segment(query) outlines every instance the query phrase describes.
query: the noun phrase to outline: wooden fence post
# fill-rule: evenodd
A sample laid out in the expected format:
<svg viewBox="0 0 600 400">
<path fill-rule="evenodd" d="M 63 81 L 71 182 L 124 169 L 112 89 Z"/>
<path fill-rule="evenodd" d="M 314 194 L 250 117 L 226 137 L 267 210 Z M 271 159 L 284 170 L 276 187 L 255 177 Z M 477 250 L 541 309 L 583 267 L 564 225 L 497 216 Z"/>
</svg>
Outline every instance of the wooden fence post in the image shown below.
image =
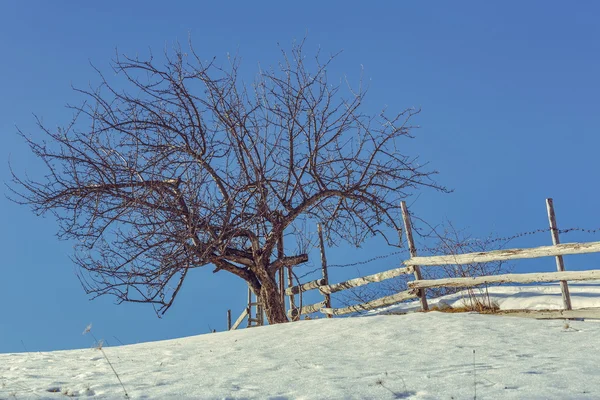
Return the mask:
<svg viewBox="0 0 600 400">
<path fill-rule="evenodd" d="M 294 286 L 293 278 L 293 274 L 292 267 L 288 265 L 287 269 L 288 283 L 288 288 L 290 288 Z M 289 296 L 289 310 L 295 309 L 296 307 L 295 300 L 295 296 L 292 292 Z M 292 322 L 298 319 L 292 318 Z"/>
<path fill-rule="evenodd" d="M 325 285 L 329 285 L 327 266 L 327 261 L 325 252 L 325 248 L 323 236 L 322 227 L 320 223 L 318 223 L 317 226 L 319 238 L 322 266 L 322 274 L 325 281 Z M 331 308 L 331 294 L 323 293 L 325 301 L 325 308 Z M 333 315 L 327 314 L 327 318 L 333 318 Z"/>
<path fill-rule="evenodd" d="M 228 309 L 227 312 L 227 329 L 230 330 L 231 330 L 232 325 L 231 318 L 231 309 Z"/>
<path fill-rule="evenodd" d="M 553 244 L 556 245 L 560 243 L 553 202 L 553 198 L 547 198 L 546 201 L 548 217 L 551 231 Z M 565 310 L 572 310 L 570 295 L 567 281 L 560 281 L 560 284 L 563 302 L 563 306 Z M 555 256 L 556 260 L 557 270 L 560 272 L 565 270 L 564 267 L 564 263 L 562 255 Z"/>
<path fill-rule="evenodd" d="M 285 287 L 285 278 L 284 274 L 285 268 L 281 267 L 279 271 L 278 277 L 279 279 L 279 288 L 281 297 L 281 301 L 284 306 L 285 306 L 285 293 L 284 295 Z M 281 259 L 284 257 L 284 250 L 283 235 L 282 233 L 278 240 L 277 246 L 278 252 L 278 258 Z"/>
<path fill-rule="evenodd" d="M 402 201 L 401 204 L 402 215 L 404 223 L 405 231 L 410 254 L 411 257 L 416 257 L 417 253 L 412 234 L 412 227 L 410 218 L 405 201 Z M 429 309 L 426 296 L 426 289 L 420 289 L 418 294 L 420 299 L 421 305 L 423 311 L 428 311 Z M 414 272 L 415 280 L 421 280 L 422 278 L 419 265 L 414 266 Z"/>
<path fill-rule="evenodd" d="M 248 300 L 247 304 L 248 316 L 247 327 L 250 327 L 252 324 L 252 292 L 250 286 L 248 286 Z"/>
</svg>

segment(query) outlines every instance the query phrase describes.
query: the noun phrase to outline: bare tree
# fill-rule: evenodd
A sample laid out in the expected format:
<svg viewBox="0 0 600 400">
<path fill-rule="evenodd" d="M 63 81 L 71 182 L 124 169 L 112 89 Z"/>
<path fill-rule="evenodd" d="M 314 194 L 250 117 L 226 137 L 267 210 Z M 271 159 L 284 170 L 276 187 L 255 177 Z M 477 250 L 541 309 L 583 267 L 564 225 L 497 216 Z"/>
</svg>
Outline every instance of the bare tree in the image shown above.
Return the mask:
<svg viewBox="0 0 600 400">
<path fill-rule="evenodd" d="M 244 279 L 263 304 L 269 323 L 288 321 L 276 281 L 276 271 L 308 261 L 307 254 L 277 255 L 277 241 L 285 234 L 294 234 L 308 221 L 322 221 L 333 242 L 343 240 L 359 245 L 367 236 L 384 233 L 383 226 L 398 232 L 399 200 L 424 187 L 446 190 L 430 179 L 434 171 L 425 170 L 416 158 L 401 154 L 401 139 L 411 137 L 411 117 L 418 112 L 412 108 L 393 115 L 383 112 L 370 116 L 360 111 L 367 90 L 360 85 L 355 89 L 343 81 L 333 86 L 327 79 L 327 69 L 334 57 L 306 59 L 301 41 L 282 53 L 281 61 L 273 68 L 259 70 L 253 83 L 246 85 L 238 75 L 239 59 L 229 58 L 224 67 L 200 58 L 191 45 L 187 53 L 178 46 L 164 54 L 162 61 L 117 55 L 112 64 L 115 76 L 110 81 L 97 69 L 102 84 L 91 89 L 74 89 L 87 98 L 82 104 L 73 106 L 74 120 L 64 128 L 52 129 L 37 121 L 44 138 L 34 139 L 20 131 L 34 153 L 45 163 L 47 174 L 39 180 L 13 173 L 15 200 L 32 206 L 38 215 L 50 211 L 58 219 L 61 237 L 77 240 L 73 261 L 86 273 L 79 276 L 86 291 L 96 296 L 110 294 L 122 301 L 153 303 L 159 315 L 165 312 L 173 303 L 190 269 L 213 265 L 214 272 L 226 271 Z"/>
</svg>

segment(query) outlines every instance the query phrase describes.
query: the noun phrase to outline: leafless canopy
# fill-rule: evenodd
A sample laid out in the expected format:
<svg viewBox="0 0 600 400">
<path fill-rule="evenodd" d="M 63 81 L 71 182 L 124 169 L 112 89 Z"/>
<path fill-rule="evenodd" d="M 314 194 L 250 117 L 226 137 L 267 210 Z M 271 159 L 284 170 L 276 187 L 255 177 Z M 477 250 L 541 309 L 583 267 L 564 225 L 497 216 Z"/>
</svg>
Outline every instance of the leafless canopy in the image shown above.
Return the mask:
<svg viewBox="0 0 600 400">
<path fill-rule="evenodd" d="M 398 231 L 399 201 L 423 186 L 444 190 L 430 179 L 432 171 L 424 170 L 415 158 L 402 154 L 402 139 L 411 137 L 411 118 L 417 111 L 410 109 L 394 114 L 366 115 L 360 110 L 366 91 L 360 84 L 354 89 L 342 80 L 333 85 L 327 80 L 327 69 L 334 58 L 305 58 L 301 42 L 282 52 L 281 62 L 272 68 L 259 70 L 253 83 L 246 85 L 238 75 L 239 59 L 231 58 L 223 65 L 201 59 L 190 46 L 187 53 L 178 46 L 159 60 L 117 56 L 112 65 L 116 76 L 110 81 L 98 70 L 102 83 L 96 88 L 78 91 L 87 98 L 81 105 L 72 106 L 76 118 L 65 128 L 51 129 L 39 123 L 44 139 L 35 139 L 21 133 L 37 156 L 46 164 L 47 174 L 39 180 L 13 174 L 18 201 L 30 204 L 37 213 L 53 212 L 59 221 L 61 236 L 77 241 L 74 261 L 86 272 L 81 279 L 87 291 L 96 295 L 113 294 L 121 301 L 154 303 L 161 314 L 171 306 L 190 269 L 210 265 L 243 278 L 260 297 L 270 322 L 283 322 L 286 316 L 275 285 L 275 271 L 284 266 L 294 266 L 307 260 L 306 253 L 280 257 L 275 250 L 281 235 L 290 233 L 306 220 L 321 221 L 333 242 L 341 239 L 356 244 L 385 227 Z"/>
</svg>

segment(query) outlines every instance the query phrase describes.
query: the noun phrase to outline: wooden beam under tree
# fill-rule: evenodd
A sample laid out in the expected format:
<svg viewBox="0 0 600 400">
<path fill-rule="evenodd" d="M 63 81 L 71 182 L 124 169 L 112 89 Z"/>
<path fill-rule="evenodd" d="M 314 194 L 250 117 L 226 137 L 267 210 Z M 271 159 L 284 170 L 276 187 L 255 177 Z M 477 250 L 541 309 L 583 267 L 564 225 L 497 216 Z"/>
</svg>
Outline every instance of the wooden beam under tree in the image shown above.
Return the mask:
<svg viewBox="0 0 600 400">
<path fill-rule="evenodd" d="M 551 231 L 552 239 L 554 245 L 560 244 L 559 235 L 552 198 L 547 198 L 546 201 L 548 217 Z M 567 281 L 560 281 L 561 291 L 563 301 L 563 305 L 565 310 L 571 310 L 572 308 L 569 290 Z M 562 255 L 556 255 L 556 262 L 558 272 L 565 270 L 564 263 Z"/>
<path fill-rule="evenodd" d="M 588 270 L 584 271 L 567 271 L 539 273 L 507 274 L 473 277 L 447 278 L 432 280 L 424 280 L 409 282 L 408 285 L 410 289 L 417 289 L 443 287 L 473 287 L 488 284 L 515 283 L 534 283 L 564 281 L 574 281 L 595 280 L 600 279 L 600 270 Z"/>
</svg>

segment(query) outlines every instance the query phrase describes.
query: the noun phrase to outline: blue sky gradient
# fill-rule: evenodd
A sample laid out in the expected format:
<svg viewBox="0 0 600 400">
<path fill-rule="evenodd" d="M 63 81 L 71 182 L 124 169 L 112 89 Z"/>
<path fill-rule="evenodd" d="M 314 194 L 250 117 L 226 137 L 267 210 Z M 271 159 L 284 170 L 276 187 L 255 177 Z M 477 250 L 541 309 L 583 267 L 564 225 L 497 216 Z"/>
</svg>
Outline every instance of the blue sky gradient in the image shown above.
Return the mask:
<svg viewBox="0 0 600 400">
<path fill-rule="evenodd" d="M 259 62 L 265 67 L 278 61 L 278 42 L 283 48 L 307 35 L 306 51 L 342 52 L 329 72 L 329 77 L 357 79 L 363 65 L 370 87 L 368 105 L 374 112 L 387 105 L 391 110 L 420 107 L 418 138 L 406 147 L 440 172 L 439 182 L 455 191 L 451 195 L 426 191 L 411 200 L 411 210 L 435 224 L 446 218 L 478 237 L 493 232 L 502 237 L 547 226 L 544 198 L 554 197 L 559 227 L 599 228 L 598 202 L 600 73 L 600 4 L 590 1 L 426 2 L 232 2 L 226 3 L 134 1 L 93 3 L 25 1 L 3 3 L 0 14 L 0 179 L 10 182 L 9 160 L 17 171 L 39 176 L 44 172 L 17 134 L 15 126 L 36 136 L 33 112 L 51 126 L 65 124 L 72 115 L 64 104 L 80 100 L 70 86 L 85 86 L 96 79 L 89 62 L 106 72 L 116 49 L 124 54 L 159 52 L 191 34 L 197 53 L 223 60 L 228 52 L 241 55 L 243 71 L 251 78 Z M 225 328 L 227 308 L 237 315 L 244 307 L 246 284 L 225 273 L 213 275 L 210 269 L 197 270 L 184 288 L 179 299 L 163 319 L 157 319 L 151 307 L 132 304 L 115 305 L 111 297 L 89 301 L 75 275 L 69 256 L 73 245 L 56 239 L 57 224 L 51 216 L 36 218 L 29 209 L 0 197 L 0 352 L 55 350 L 90 346 L 91 338 L 80 333 L 92 321 L 96 335 L 112 345 L 187 336 Z M 361 249 L 334 248 L 327 251 L 330 263 L 344 263 L 394 251 L 375 241 Z M 400 259 L 393 259 L 329 273 L 332 282 L 393 267 Z M 594 256 L 567 257 L 567 269 L 595 268 Z M 518 270 L 554 270 L 554 259 L 518 263 Z M 512 244 L 521 247 L 550 244 L 550 235 L 530 235 Z M 571 234 L 562 241 L 598 240 L 599 235 Z"/>
</svg>

